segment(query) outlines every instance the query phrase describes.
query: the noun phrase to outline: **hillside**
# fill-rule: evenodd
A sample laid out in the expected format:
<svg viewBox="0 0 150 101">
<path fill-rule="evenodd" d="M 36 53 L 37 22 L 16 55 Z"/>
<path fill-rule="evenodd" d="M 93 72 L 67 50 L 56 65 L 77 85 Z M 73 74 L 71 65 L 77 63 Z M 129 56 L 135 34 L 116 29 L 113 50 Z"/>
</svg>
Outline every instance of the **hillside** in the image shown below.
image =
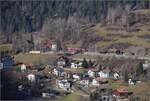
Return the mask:
<svg viewBox="0 0 150 101">
<path fill-rule="evenodd" d="M 37 1 L 37 2 L 28 0 L 30 1 L 0 1 L 1 13 L 0 15 L 1 17 L 0 44 L 3 46 L 6 46 L 2 44 L 8 44 L 8 43 L 12 44 L 12 48 L 16 50 L 24 51 L 28 51 L 33 49 L 36 43 L 42 40 L 48 39 L 53 40 L 56 42 L 60 42 L 61 49 L 65 50 L 66 46 L 82 47 L 91 50 L 97 49 L 95 50 L 100 51 L 101 49 L 114 48 L 121 48 L 126 49 L 130 46 L 139 47 L 144 49 L 141 50 L 147 51 L 146 53 L 144 51 L 144 54 L 148 53 L 150 45 L 150 28 L 149 30 L 150 22 L 150 2 L 147 0 L 114 0 L 110 1 L 104 0 L 92 0 L 94 1 L 84 0 L 86 1 L 81 0 L 75 1 L 71 0 L 65 1 L 67 0 L 61 1 L 57 0 L 45 1 Z M 8 47 L 5 48 L 8 49 Z"/>
</svg>

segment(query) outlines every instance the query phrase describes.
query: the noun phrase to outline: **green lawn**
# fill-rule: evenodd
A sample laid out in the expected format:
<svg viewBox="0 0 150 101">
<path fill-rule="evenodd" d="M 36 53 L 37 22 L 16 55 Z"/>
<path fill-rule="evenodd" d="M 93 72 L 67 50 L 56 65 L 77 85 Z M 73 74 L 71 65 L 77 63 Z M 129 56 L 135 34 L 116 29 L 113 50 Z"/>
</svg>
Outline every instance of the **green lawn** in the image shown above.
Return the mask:
<svg viewBox="0 0 150 101">
<path fill-rule="evenodd" d="M 149 97 L 150 95 L 150 81 L 144 82 L 134 85 L 128 85 L 122 82 L 123 81 L 117 82 L 118 81 L 109 80 L 110 84 L 110 87 L 111 85 L 112 89 L 121 88 L 121 87 L 126 88 L 130 91 L 134 93 L 134 95 L 139 96 L 141 98 L 145 97 Z"/>
<path fill-rule="evenodd" d="M 51 60 L 54 60 L 56 57 L 56 55 L 49 54 L 51 55 L 43 54 L 18 54 L 20 55 L 15 55 L 15 62 L 19 62 L 28 63 L 41 62 L 47 62 Z"/>
</svg>

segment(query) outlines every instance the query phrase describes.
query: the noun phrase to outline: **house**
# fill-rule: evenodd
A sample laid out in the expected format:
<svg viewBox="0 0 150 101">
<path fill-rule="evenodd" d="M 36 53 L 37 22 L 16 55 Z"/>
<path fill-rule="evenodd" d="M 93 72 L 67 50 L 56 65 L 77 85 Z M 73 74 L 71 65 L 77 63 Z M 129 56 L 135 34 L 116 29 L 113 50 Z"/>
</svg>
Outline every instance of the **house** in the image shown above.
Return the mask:
<svg viewBox="0 0 150 101">
<path fill-rule="evenodd" d="M 134 85 L 135 83 L 131 80 L 133 79 L 129 79 L 128 82 L 129 85 Z"/>
<path fill-rule="evenodd" d="M 108 80 L 104 79 L 106 78 L 97 77 L 95 79 L 94 77 L 91 84 L 94 86 L 99 86 L 100 84 L 104 84 L 108 83 Z"/>
<path fill-rule="evenodd" d="M 119 98 L 125 98 L 132 94 L 132 92 L 130 92 L 125 88 L 119 88 L 115 90 L 114 91 L 113 95 L 114 94 L 113 96 Z"/>
<path fill-rule="evenodd" d="M 106 87 L 97 87 L 97 89 L 95 91 L 91 93 L 91 98 L 93 98 L 94 99 L 94 101 L 115 101 L 113 100 L 113 96 L 112 96 L 112 89 L 109 88 L 109 87 L 106 88 Z M 95 95 L 97 96 L 95 97 Z M 93 97 L 94 97 L 94 98 Z"/>
<path fill-rule="evenodd" d="M 55 67 L 52 72 L 54 75 L 58 76 L 59 74 L 59 72 Z"/>
<path fill-rule="evenodd" d="M 56 83 L 57 87 L 66 91 L 70 91 L 71 90 L 71 86 L 70 82 L 67 81 L 69 80 L 63 80 L 65 79 L 61 80 L 56 80 Z"/>
<path fill-rule="evenodd" d="M 78 68 L 82 68 L 82 62 L 74 63 L 73 61 L 71 64 L 71 68 L 76 68 L 74 69 Z"/>
<path fill-rule="evenodd" d="M 85 49 L 81 48 L 75 48 L 69 47 L 67 48 L 68 52 L 75 54 L 75 53 L 80 52 L 82 53 L 86 51 Z"/>
<path fill-rule="evenodd" d="M 24 88 L 24 86 L 23 85 L 19 85 L 18 87 L 18 91 L 22 91 Z"/>
<path fill-rule="evenodd" d="M 53 74 L 57 76 L 64 77 L 66 75 L 66 71 L 65 73 L 64 70 L 61 68 L 56 67 L 56 69 L 55 67 L 52 71 Z"/>
<path fill-rule="evenodd" d="M 90 83 L 90 78 L 86 77 L 84 78 L 82 78 L 79 83 L 81 83 L 79 84 L 85 87 L 88 87 Z"/>
<path fill-rule="evenodd" d="M 33 82 L 35 82 L 36 81 L 35 76 L 35 75 L 31 73 L 32 74 L 28 74 L 27 77 L 28 81 Z"/>
<path fill-rule="evenodd" d="M 68 58 L 64 56 L 59 57 L 56 61 L 57 61 L 57 66 L 61 68 L 68 66 L 69 62 L 70 63 Z"/>
<path fill-rule="evenodd" d="M 58 61 L 57 64 L 60 68 L 61 68 L 65 67 L 65 63 L 66 65 L 65 61 L 61 60 L 62 61 Z"/>
<path fill-rule="evenodd" d="M 118 80 L 120 76 L 119 75 L 116 71 L 114 74 L 113 72 L 113 78 L 117 80 L 117 78 Z"/>
<path fill-rule="evenodd" d="M 88 73 L 89 77 L 94 77 L 95 76 L 95 72 L 93 70 L 89 69 L 87 73 Z"/>
<path fill-rule="evenodd" d="M 27 65 L 23 64 L 21 66 L 21 71 L 24 72 L 26 71 L 26 66 Z"/>
<path fill-rule="evenodd" d="M 150 63 L 147 61 L 146 60 L 144 64 L 143 62 L 143 66 L 144 70 L 145 70 L 150 67 Z"/>
<path fill-rule="evenodd" d="M 51 49 L 52 47 L 52 42 L 51 41 L 47 39 L 46 41 L 45 39 L 44 46 L 46 49 Z"/>
<path fill-rule="evenodd" d="M 93 79 L 91 84 L 94 86 L 99 86 L 100 84 L 98 79 L 96 78 Z"/>
<path fill-rule="evenodd" d="M 80 76 L 77 74 L 73 74 L 72 76 L 74 80 L 80 80 Z"/>
<path fill-rule="evenodd" d="M 108 78 L 109 76 L 109 72 L 107 71 L 102 71 L 98 72 L 99 77 L 104 78 Z"/>
<path fill-rule="evenodd" d="M 78 64 L 74 63 L 71 63 L 71 68 L 78 68 Z"/>
<path fill-rule="evenodd" d="M 51 49 L 53 51 L 57 51 L 57 45 L 53 43 Z"/>
<path fill-rule="evenodd" d="M 67 77 L 67 73 L 63 71 L 59 73 L 59 76 L 62 77 L 66 78 Z"/>
<path fill-rule="evenodd" d="M 114 101 L 112 96 L 108 95 L 102 95 L 100 99 L 102 99 L 99 101 Z"/>
</svg>

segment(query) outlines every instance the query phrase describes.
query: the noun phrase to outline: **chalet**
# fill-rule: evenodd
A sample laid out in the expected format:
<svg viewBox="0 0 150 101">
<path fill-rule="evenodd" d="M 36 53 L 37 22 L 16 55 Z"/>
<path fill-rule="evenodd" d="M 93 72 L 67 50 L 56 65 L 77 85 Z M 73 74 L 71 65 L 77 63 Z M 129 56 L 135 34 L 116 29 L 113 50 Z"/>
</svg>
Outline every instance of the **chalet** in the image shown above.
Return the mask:
<svg viewBox="0 0 150 101">
<path fill-rule="evenodd" d="M 82 68 L 82 63 L 80 62 L 72 62 L 71 64 L 71 68 Z"/>
<path fill-rule="evenodd" d="M 85 49 L 81 48 L 69 48 L 71 47 L 67 48 L 68 52 L 75 54 L 76 53 L 81 52 L 82 53 L 86 51 Z"/>
<path fill-rule="evenodd" d="M 93 78 L 92 83 L 93 86 L 99 86 L 100 84 L 104 84 L 108 83 L 108 80 L 104 79 L 106 78 L 97 77 L 95 78 Z"/>
<path fill-rule="evenodd" d="M 23 64 L 21 66 L 21 71 L 24 72 L 26 71 L 26 66 L 27 65 Z"/>
<path fill-rule="evenodd" d="M 95 78 L 93 79 L 91 84 L 94 86 L 99 86 L 100 85 L 99 80 L 100 82 L 100 77 Z"/>
<path fill-rule="evenodd" d="M 40 44 L 41 44 L 42 48 L 42 50 L 43 52 L 50 51 L 52 47 L 52 43 L 51 40 L 47 39 L 43 39 Z"/>
<path fill-rule="evenodd" d="M 99 101 L 114 101 L 112 96 L 110 95 L 102 95 L 100 99 L 102 99 Z"/>
<path fill-rule="evenodd" d="M 35 76 L 35 75 L 31 73 L 32 74 L 28 74 L 27 77 L 28 81 L 31 82 L 35 82 L 36 81 Z"/>
<path fill-rule="evenodd" d="M 128 82 L 129 85 L 134 85 L 135 83 L 131 80 L 133 79 L 129 79 Z"/>
<path fill-rule="evenodd" d="M 57 61 L 57 66 L 59 66 L 61 68 L 65 67 L 66 63 L 64 59 L 61 59 Z"/>
<path fill-rule="evenodd" d="M 120 76 L 119 75 L 116 71 L 114 74 L 113 72 L 113 78 L 117 80 L 117 78 L 118 80 Z"/>
<path fill-rule="evenodd" d="M 18 91 L 22 91 L 24 88 L 24 86 L 23 85 L 19 85 L 18 87 Z"/>
<path fill-rule="evenodd" d="M 72 76 L 74 80 L 80 80 L 80 75 L 78 74 L 73 74 Z"/>
<path fill-rule="evenodd" d="M 108 78 L 109 76 L 109 71 L 103 71 L 105 70 L 98 72 L 99 77 L 104 78 Z"/>
<path fill-rule="evenodd" d="M 53 51 L 57 51 L 57 45 L 53 43 L 51 49 Z"/>
<path fill-rule="evenodd" d="M 147 61 L 146 60 L 144 64 L 143 62 L 143 69 L 145 70 L 150 67 L 150 63 Z"/>
<path fill-rule="evenodd" d="M 85 87 L 88 87 L 90 83 L 91 79 L 92 78 L 84 77 L 86 78 L 82 78 L 79 83 L 81 83 L 79 84 Z"/>
<path fill-rule="evenodd" d="M 54 68 L 53 69 L 51 73 L 54 75 L 59 76 L 64 76 L 65 74 L 64 70 L 61 68 L 56 68 L 58 67 Z"/>
<path fill-rule="evenodd" d="M 59 72 L 55 67 L 52 72 L 54 75 L 58 76 L 59 74 Z"/>
<path fill-rule="evenodd" d="M 95 93 L 97 97 L 93 99 L 95 100 L 93 101 L 114 101 L 113 98 L 112 93 L 112 89 L 111 89 L 107 87 L 108 88 L 104 87 L 97 87 L 96 91 L 95 91 L 91 93 L 91 97 L 95 96 Z M 97 92 L 98 92 L 98 93 L 97 94 Z"/>
<path fill-rule="evenodd" d="M 132 94 L 132 92 L 130 92 L 125 88 L 119 88 L 115 90 L 114 91 L 113 95 L 114 93 L 114 97 L 123 98 L 125 98 Z"/>
<path fill-rule="evenodd" d="M 70 91 L 71 90 L 71 86 L 70 82 L 67 81 L 69 80 L 56 80 L 57 87 L 66 91 Z"/>
<path fill-rule="evenodd" d="M 88 73 L 89 77 L 94 77 L 95 75 L 96 70 L 94 69 L 89 69 L 87 73 Z"/>
<path fill-rule="evenodd" d="M 63 68 L 67 66 L 68 66 L 69 62 L 70 63 L 68 58 L 64 56 L 59 57 L 56 61 L 57 61 L 57 66 L 61 68 Z"/>
<path fill-rule="evenodd" d="M 78 64 L 74 63 L 71 63 L 71 68 L 78 68 Z"/>
</svg>

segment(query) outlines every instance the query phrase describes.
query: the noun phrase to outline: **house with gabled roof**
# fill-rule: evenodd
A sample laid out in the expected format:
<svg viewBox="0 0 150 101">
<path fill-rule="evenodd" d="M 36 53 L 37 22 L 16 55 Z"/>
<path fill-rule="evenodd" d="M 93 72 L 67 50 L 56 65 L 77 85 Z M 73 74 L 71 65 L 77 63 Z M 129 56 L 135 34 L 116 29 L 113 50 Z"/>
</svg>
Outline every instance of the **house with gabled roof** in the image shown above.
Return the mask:
<svg viewBox="0 0 150 101">
<path fill-rule="evenodd" d="M 102 78 L 108 78 L 109 77 L 109 73 L 111 73 L 107 70 L 102 70 L 98 72 L 98 76 Z"/>
<path fill-rule="evenodd" d="M 70 91 L 71 90 L 71 86 L 70 82 L 67 82 L 69 81 L 64 79 L 62 80 L 56 80 L 56 83 L 57 87 L 66 91 Z"/>
</svg>

